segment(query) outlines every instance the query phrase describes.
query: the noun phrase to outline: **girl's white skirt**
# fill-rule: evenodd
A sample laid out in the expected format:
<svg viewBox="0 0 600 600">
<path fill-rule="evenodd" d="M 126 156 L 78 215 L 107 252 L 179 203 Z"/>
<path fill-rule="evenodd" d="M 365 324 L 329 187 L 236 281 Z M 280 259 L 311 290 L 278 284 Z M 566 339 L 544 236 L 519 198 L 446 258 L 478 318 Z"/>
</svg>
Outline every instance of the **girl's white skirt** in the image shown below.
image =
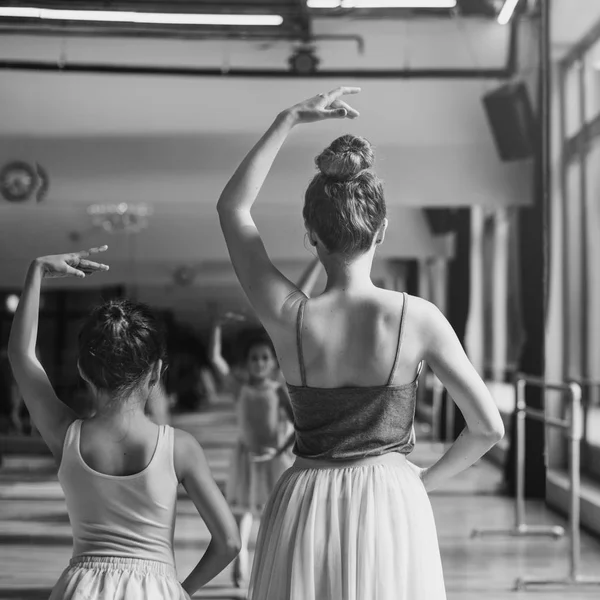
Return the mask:
<svg viewBox="0 0 600 600">
<path fill-rule="evenodd" d="M 446 600 L 445 589 L 435 523 L 428 495 L 417 473 L 411 468 L 403 455 L 391 453 L 382 456 L 346 462 L 298 459 L 279 481 L 270 498 L 261 521 L 249 590 L 249 600 Z"/>
<path fill-rule="evenodd" d="M 173 566 L 155 561 L 115 557 L 92 557 L 85 556 L 72 559 L 69 566 L 63 573 L 54 588 L 49 600 L 189 600 L 189 596 L 179 583 Z"/>
<path fill-rule="evenodd" d="M 282 475 L 293 463 L 293 454 L 286 452 L 269 460 L 255 460 L 261 456 L 250 451 L 242 441 L 238 441 L 233 451 L 226 488 L 226 499 L 235 512 L 259 512 L 267 502 L 277 482 Z M 278 449 L 272 448 L 273 454 Z"/>
</svg>

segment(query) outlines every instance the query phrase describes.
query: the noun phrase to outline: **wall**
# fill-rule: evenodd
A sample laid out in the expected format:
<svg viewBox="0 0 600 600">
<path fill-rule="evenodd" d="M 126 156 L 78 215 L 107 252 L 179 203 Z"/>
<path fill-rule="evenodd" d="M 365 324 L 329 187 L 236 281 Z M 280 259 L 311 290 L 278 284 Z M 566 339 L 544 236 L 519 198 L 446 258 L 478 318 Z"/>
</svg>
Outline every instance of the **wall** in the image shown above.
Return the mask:
<svg viewBox="0 0 600 600">
<path fill-rule="evenodd" d="M 170 287 L 174 270 L 185 264 L 197 269 L 196 285 L 208 288 L 234 285 L 214 212 L 215 202 L 232 171 L 279 110 L 311 95 L 343 83 L 363 86 L 362 94 L 352 99 L 362 116 L 357 121 L 336 121 L 295 129 L 279 156 L 259 200 L 257 218 L 272 257 L 300 269 L 310 257 L 303 245 L 303 225 L 300 213 L 303 191 L 314 172 L 313 157 L 337 135 L 349 132 L 364 135 L 376 145 L 377 169 L 385 183 L 391 226 L 380 258 L 423 258 L 446 255 L 450 250 L 430 233 L 419 209 L 424 206 L 519 205 L 530 200 L 530 164 L 506 165 L 499 161 L 481 103 L 481 96 L 500 82 L 479 80 L 275 79 L 132 76 L 0 71 L 0 166 L 13 158 L 40 162 L 50 173 L 51 187 L 43 206 L 15 206 L 0 202 L 0 252 L 11 260 L 0 260 L 0 279 L 4 286 L 18 286 L 26 260 L 39 253 L 64 251 L 107 241 L 107 236 L 92 230 L 85 209 L 92 203 L 145 202 L 155 207 L 149 228 L 131 241 L 118 237 L 108 238 L 113 269 L 106 281 L 134 279 L 137 286 Z M 359 55 L 353 42 L 319 42 L 323 68 L 502 68 L 507 58 L 508 29 L 484 20 L 339 21 L 327 19 L 315 24 L 315 33 L 357 33 L 365 37 L 365 54 Z M 278 42 L 221 42 L 12 36 L 0 36 L 0 59 L 100 62 L 154 65 L 285 68 L 293 44 Z M 72 232 L 80 233 L 80 241 L 70 241 Z"/>
</svg>

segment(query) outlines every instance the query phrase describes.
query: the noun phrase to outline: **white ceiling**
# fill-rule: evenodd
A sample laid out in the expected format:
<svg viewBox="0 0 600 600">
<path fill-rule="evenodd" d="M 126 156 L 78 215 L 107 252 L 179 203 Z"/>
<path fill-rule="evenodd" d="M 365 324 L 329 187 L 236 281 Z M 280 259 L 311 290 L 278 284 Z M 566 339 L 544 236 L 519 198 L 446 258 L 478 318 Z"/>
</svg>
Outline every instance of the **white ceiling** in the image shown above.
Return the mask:
<svg viewBox="0 0 600 600">
<path fill-rule="evenodd" d="M 320 62 L 319 70 L 351 69 L 422 68 L 500 68 L 505 65 L 508 51 L 509 28 L 487 19 L 457 18 L 431 19 L 313 19 L 313 33 L 317 36 L 360 36 L 364 42 L 364 52 L 360 52 L 358 45 L 353 39 L 325 39 L 313 44 Z M 299 46 L 297 41 L 275 40 L 198 40 L 182 39 L 78 37 L 21 35 L 2 35 L 0 39 L 0 58 L 7 59 L 60 61 L 66 63 L 93 63 L 235 69 L 240 68 L 274 68 L 287 69 L 289 56 Z"/>
<path fill-rule="evenodd" d="M 313 158 L 336 136 L 349 132 L 366 136 L 376 145 L 378 171 L 385 182 L 391 228 L 380 253 L 379 270 L 385 272 L 385 258 L 425 257 L 448 253 L 448 247 L 432 237 L 420 208 L 424 206 L 526 204 L 530 199 L 531 165 L 500 163 L 481 104 L 481 96 L 500 82 L 479 80 L 263 79 L 170 77 L 1 71 L 0 76 L 0 166 L 15 158 L 41 163 L 50 174 L 50 192 L 41 206 L 0 204 L 0 275 L 4 286 L 19 286 L 26 261 L 37 254 L 73 250 L 78 246 L 68 238 L 73 231 L 83 232 L 79 247 L 109 241 L 112 268 L 103 283 L 134 281 L 158 302 L 190 305 L 190 292 L 172 287 L 173 273 L 180 265 L 191 265 L 197 272 L 193 288 L 216 300 L 222 294 L 239 297 L 213 208 L 222 188 L 241 159 L 281 108 L 339 84 L 362 85 L 363 93 L 352 100 L 361 112 L 359 121 L 330 122 L 296 129 L 277 160 L 257 206 L 257 219 L 272 257 L 294 279 L 312 256 L 304 249 L 301 205 L 305 186 L 314 172 Z M 315 23 L 315 33 L 358 34 L 365 36 L 365 55 L 359 55 L 353 42 L 319 42 L 318 52 L 323 68 L 461 68 L 503 68 L 507 55 L 508 29 L 488 20 L 414 19 L 407 21 L 326 20 Z M 285 68 L 294 44 L 275 43 L 0 36 L 0 59 L 246 68 Z M 94 202 L 124 202 L 149 202 L 155 210 L 148 229 L 137 236 L 133 247 L 123 236 L 110 238 L 90 230 L 85 207 Z"/>
</svg>

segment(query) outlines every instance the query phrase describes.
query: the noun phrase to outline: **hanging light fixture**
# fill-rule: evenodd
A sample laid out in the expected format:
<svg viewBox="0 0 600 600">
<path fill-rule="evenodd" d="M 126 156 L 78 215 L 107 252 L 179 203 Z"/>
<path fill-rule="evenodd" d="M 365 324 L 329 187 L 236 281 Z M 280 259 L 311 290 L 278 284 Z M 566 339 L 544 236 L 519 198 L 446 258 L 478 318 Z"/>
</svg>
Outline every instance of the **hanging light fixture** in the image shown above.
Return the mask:
<svg viewBox="0 0 600 600">
<path fill-rule="evenodd" d="M 162 13 L 146 12 L 121 11 L 73 10 L 65 10 L 34 7 L 18 7 L 0 7 L 0 17 L 13 18 L 70 21 L 103 22 L 134 23 L 169 25 L 239 26 L 280 26 L 283 22 L 283 16 L 275 14 L 227 14 Z"/>
<path fill-rule="evenodd" d="M 148 218 L 153 214 L 153 208 L 145 204 L 135 204 L 121 203 L 119 204 L 95 204 L 88 207 L 87 211 L 91 218 L 93 226 L 98 227 L 109 233 L 137 233 L 144 229 L 148 226 Z"/>
<path fill-rule="evenodd" d="M 504 25 L 508 23 L 511 19 L 513 15 L 519 0 L 505 0 L 497 19 L 499 24 Z"/>
<path fill-rule="evenodd" d="M 315 9 L 356 8 L 454 8 L 457 4 L 457 0 L 307 0 L 307 7 Z"/>
</svg>

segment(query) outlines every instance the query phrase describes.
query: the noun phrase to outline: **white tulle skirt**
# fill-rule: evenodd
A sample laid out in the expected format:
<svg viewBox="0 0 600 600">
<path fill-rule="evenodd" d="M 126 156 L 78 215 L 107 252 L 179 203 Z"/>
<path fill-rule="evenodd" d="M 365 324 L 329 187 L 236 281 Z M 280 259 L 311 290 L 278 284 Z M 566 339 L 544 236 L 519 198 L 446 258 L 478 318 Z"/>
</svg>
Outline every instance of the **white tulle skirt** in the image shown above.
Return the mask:
<svg viewBox="0 0 600 600">
<path fill-rule="evenodd" d="M 387 454 L 383 456 L 343 463 L 298 459 L 279 481 L 270 498 L 261 522 L 249 589 L 249 600 L 446 600 L 445 589 L 435 523 L 429 499 L 418 475 L 401 454 Z"/>
<path fill-rule="evenodd" d="M 114 557 L 79 557 L 71 560 L 69 567 L 64 571 L 54 588 L 49 600 L 190 600 L 189 596 L 181 586 L 178 580 L 173 566 L 154 561 Z"/>
<path fill-rule="evenodd" d="M 291 452 L 286 452 L 270 460 L 255 462 L 254 460 L 258 455 L 251 452 L 243 442 L 238 441 L 232 453 L 226 489 L 226 499 L 233 510 L 237 512 L 255 511 L 266 504 L 277 482 L 282 475 L 294 462 L 294 458 Z M 276 453 L 277 448 L 271 450 Z"/>
</svg>

